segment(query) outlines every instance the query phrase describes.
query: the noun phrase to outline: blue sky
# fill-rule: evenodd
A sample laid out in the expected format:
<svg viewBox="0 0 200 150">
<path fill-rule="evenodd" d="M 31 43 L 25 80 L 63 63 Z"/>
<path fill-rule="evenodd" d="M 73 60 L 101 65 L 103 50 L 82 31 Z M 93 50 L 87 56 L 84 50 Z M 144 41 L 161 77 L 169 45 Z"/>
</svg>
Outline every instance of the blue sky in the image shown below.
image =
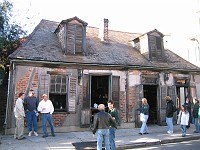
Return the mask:
<svg viewBox="0 0 200 150">
<path fill-rule="evenodd" d="M 16 17 L 15 18 L 22 26 L 26 25 L 25 29 L 31 32 L 35 27 L 41 20 L 41 19 L 45 19 L 59 22 L 66 19 L 76 16 L 88 23 L 88 26 L 98 27 L 100 22 L 104 18 L 109 19 L 109 28 L 115 30 L 131 32 L 144 33 L 154 29 L 158 29 L 160 31 L 165 34 L 178 34 L 181 36 L 189 36 L 195 34 L 197 26 L 197 20 L 195 17 L 195 13 L 197 10 L 196 0 L 12 0 Z"/>
</svg>

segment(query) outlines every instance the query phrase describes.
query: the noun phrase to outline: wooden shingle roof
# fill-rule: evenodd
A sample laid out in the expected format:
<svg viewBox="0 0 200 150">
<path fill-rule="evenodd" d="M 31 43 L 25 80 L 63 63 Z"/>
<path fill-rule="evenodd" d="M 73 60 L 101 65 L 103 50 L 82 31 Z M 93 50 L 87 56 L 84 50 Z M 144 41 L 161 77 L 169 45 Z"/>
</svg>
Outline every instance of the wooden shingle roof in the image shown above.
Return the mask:
<svg viewBox="0 0 200 150">
<path fill-rule="evenodd" d="M 86 36 L 86 50 L 87 54 L 85 56 L 81 55 L 64 55 L 57 37 L 55 33 L 54 33 L 59 24 L 59 23 L 47 20 L 42 20 L 38 25 L 25 43 L 9 56 L 10 59 L 27 60 L 32 61 L 53 62 L 60 62 L 68 64 L 75 63 L 91 65 L 95 64 L 112 66 L 115 65 L 131 67 L 136 67 L 165 68 L 183 70 L 199 70 L 198 67 L 188 62 L 171 51 L 169 50 L 165 50 L 165 55 L 166 61 L 164 62 L 155 61 L 152 62 L 148 60 L 136 49 L 131 46 L 129 42 L 132 39 L 134 39 L 140 35 L 138 34 L 109 30 L 109 42 L 102 42 L 98 37 L 99 29 L 94 27 L 87 27 Z"/>
</svg>

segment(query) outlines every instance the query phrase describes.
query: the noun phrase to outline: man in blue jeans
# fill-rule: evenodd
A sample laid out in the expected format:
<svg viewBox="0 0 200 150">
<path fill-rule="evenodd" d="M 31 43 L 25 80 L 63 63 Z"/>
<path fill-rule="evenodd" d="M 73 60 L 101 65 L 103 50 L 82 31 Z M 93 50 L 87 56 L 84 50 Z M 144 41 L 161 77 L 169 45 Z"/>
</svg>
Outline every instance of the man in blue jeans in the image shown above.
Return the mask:
<svg viewBox="0 0 200 150">
<path fill-rule="evenodd" d="M 173 112 L 174 114 L 173 105 L 174 105 L 172 100 L 170 96 L 166 96 L 165 99 L 167 104 L 166 111 L 166 124 L 167 122 L 168 129 L 167 133 L 169 134 L 173 134 Z"/>
<path fill-rule="evenodd" d="M 198 118 L 199 104 L 199 100 L 196 98 L 194 98 L 194 102 L 193 113 L 193 121 L 195 126 L 195 130 L 194 133 L 200 133 L 200 126 L 198 122 Z"/>
<path fill-rule="evenodd" d="M 29 96 L 24 99 L 24 103 L 26 112 L 26 115 L 28 123 L 28 132 L 29 130 L 28 136 L 31 136 L 32 132 L 32 125 L 34 129 L 34 135 L 37 136 L 38 136 L 37 130 L 38 132 L 37 121 L 37 114 L 38 100 L 34 95 L 34 91 L 32 90 L 29 91 Z"/>
<path fill-rule="evenodd" d="M 109 108 L 108 112 L 112 117 L 115 121 L 117 126 L 118 124 L 119 126 L 119 116 L 118 112 L 116 108 L 114 108 L 114 101 L 110 100 L 106 103 L 108 103 L 108 108 Z M 111 150 L 116 150 L 115 138 L 115 134 L 116 128 L 111 125 L 111 127 L 109 129 L 109 138 Z"/>
<path fill-rule="evenodd" d="M 54 111 L 54 107 L 51 101 L 51 100 L 48 99 L 48 95 L 47 94 L 43 94 L 42 96 L 43 100 L 41 101 L 40 102 L 38 106 L 38 110 L 42 115 L 42 125 L 44 134 L 43 137 L 44 138 L 48 137 L 47 126 L 46 128 L 47 120 L 51 128 L 51 133 L 53 137 L 55 137 L 54 130 L 54 125 L 53 121 L 52 114 Z"/>
<path fill-rule="evenodd" d="M 97 150 L 102 150 L 102 143 L 104 139 L 104 145 L 105 143 L 106 150 L 110 150 L 109 137 L 109 128 L 111 125 L 112 123 L 113 127 L 117 128 L 116 124 L 112 117 L 111 116 L 111 115 L 106 112 L 105 111 L 105 106 L 104 104 L 100 104 L 98 107 L 99 112 L 96 115 L 95 113 L 94 120 L 94 128 L 92 132 L 93 132 L 93 134 L 97 133 Z"/>
</svg>

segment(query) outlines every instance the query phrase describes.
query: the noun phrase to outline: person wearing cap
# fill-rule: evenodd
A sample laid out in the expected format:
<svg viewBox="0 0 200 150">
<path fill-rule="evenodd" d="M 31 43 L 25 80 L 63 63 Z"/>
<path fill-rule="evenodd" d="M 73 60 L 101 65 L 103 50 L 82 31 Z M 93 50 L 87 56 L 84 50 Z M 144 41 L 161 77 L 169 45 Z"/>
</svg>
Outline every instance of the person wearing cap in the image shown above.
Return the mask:
<svg viewBox="0 0 200 150">
<path fill-rule="evenodd" d="M 94 119 L 94 129 L 92 130 L 93 134 L 97 133 L 97 150 L 102 150 L 102 144 L 103 140 L 106 148 L 106 150 L 110 150 L 109 135 L 109 128 L 111 125 L 116 128 L 117 128 L 116 123 L 112 117 L 111 115 L 106 112 L 105 111 L 105 106 L 104 104 L 100 104 L 98 107 L 99 112 L 95 114 Z"/>
<path fill-rule="evenodd" d="M 195 129 L 194 133 L 199 133 L 200 131 L 200 125 L 198 123 L 198 116 L 199 104 L 199 100 L 196 98 L 195 97 L 193 103 L 194 101 L 193 113 L 193 119 L 195 127 Z"/>
<path fill-rule="evenodd" d="M 167 104 L 166 109 L 166 121 L 168 128 L 167 134 L 168 132 L 168 134 L 172 134 L 173 132 L 173 112 L 174 114 L 173 105 L 174 105 L 172 100 L 170 96 L 166 96 L 165 99 Z"/>
<path fill-rule="evenodd" d="M 41 137 L 45 138 L 48 137 L 47 127 L 46 126 L 47 122 L 49 123 L 51 130 L 51 134 L 54 138 L 55 137 L 54 128 L 53 118 L 52 115 L 54 111 L 54 107 L 51 101 L 51 100 L 48 99 L 48 95 L 47 94 L 43 94 L 42 96 L 43 100 L 41 101 L 40 102 L 38 106 L 38 110 L 42 115 L 42 124 L 44 135 Z"/>
</svg>

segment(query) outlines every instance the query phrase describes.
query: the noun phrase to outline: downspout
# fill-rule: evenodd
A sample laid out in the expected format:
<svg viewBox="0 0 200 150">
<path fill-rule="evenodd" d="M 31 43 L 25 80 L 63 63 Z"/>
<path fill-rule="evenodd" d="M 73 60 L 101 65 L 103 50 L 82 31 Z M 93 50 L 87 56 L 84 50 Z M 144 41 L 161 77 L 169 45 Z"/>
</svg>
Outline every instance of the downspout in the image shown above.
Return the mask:
<svg viewBox="0 0 200 150">
<path fill-rule="evenodd" d="M 129 72 L 127 69 L 126 74 L 126 89 L 125 87 L 126 91 L 126 122 L 130 121 L 129 120 Z"/>
</svg>

